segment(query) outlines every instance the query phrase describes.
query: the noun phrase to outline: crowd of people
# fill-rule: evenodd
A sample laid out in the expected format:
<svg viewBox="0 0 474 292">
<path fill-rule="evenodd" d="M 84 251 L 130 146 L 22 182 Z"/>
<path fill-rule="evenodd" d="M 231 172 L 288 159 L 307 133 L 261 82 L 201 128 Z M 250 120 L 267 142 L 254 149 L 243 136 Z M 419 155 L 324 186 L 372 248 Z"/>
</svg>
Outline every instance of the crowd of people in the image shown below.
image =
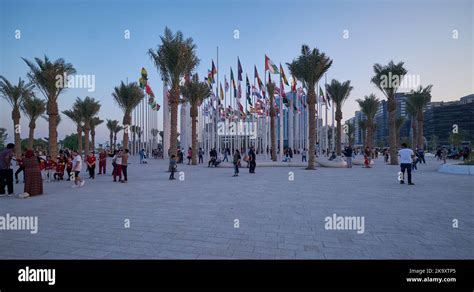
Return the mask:
<svg viewBox="0 0 474 292">
<path fill-rule="evenodd" d="M 0 152 L 0 197 L 5 195 L 12 196 L 14 192 L 13 178 L 17 185 L 20 181 L 20 174 L 23 177 L 24 187 L 23 193 L 19 194 L 19 197 L 24 198 L 43 194 L 43 182 L 49 183 L 55 181 L 69 181 L 73 182 L 72 187 L 84 187 L 85 181 L 82 176 L 82 172 L 85 165 L 89 179 L 94 180 L 97 175 L 106 175 L 107 164 L 107 160 L 111 158 L 112 170 L 111 174 L 114 182 L 128 183 L 128 169 L 129 149 L 117 149 L 115 150 L 103 149 L 98 152 L 90 151 L 84 158 L 76 150 L 64 149 L 60 150 L 58 155 L 55 160 L 50 156 L 39 151 L 27 150 L 18 158 L 15 157 L 14 149 L 15 145 L 11 142 L 4 150 Z M 13 174 L 13 168 L 16 163 L 17 169 Z"/>
</svg>

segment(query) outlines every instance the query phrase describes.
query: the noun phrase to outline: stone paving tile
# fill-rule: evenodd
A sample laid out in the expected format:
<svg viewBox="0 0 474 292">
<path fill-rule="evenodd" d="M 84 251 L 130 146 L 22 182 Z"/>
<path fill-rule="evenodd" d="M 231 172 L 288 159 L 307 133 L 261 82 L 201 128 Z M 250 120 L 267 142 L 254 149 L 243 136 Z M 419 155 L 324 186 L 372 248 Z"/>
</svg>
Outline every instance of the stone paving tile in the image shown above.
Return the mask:
<svg viewBox="0 0 474 292">
<path fill-rule="evenodd" d="M 211 259 L 234 258 L 298 259 L 347 258 L 474 258 L 474 218 L 472 194 L 474 182 L 470 176 L 447 175 L 436 172 L 440 162 L 430 159 L 414 173 L 415 186 L 399 185 L 395 179 L 399 170 L 397 166 L 384 165 L 381 159 L 376 160 L 374 168 L 333 169 L 321 168 L 315 171 L 307 171 L 302 168 L 291 169 L 295 174 L 295 182 L 287 181 L 289 168 L 261 168 L 254 177 L 243 173 L 237 180 L 231 177 L 231 168 L 211 169 L 201 166 L 179 165 L 186 174 L 186 180 L 170 182 L 167 178 L 165 161 L 150 160 L 149 165 L 139 165 L 133 157 L 129 169 L 130 184 L 113 184 L 110 175 L 97 177 L 96 181 L 87 180 L 83 188 L 71 189 L 67 182 L 45 184 L 45 195 L 22 200 L 8 197 L 0 198 L 0 214 L 39 216 L 38 234 L 21 231 L 0 230 L 0 259 L 21 258 L 155 258 Z M 365 232 L 359 235 L 354 231 L 333 231 L 325 229 L 325 218 L 334 214 L 345 216 L 365 216 Z M 452 228 L 452 219 L 459 219 L 459 228 Z M 240 228 L 234 228 L 234 219 L 240 219 Z M 130 219 L 130 229 L 124 226 L 124 219 Z M 19 193 L 23 186 L 19 184 L 14 186 Z M 206 183 L 211 176 L 214 183 Z"/>
</svg>

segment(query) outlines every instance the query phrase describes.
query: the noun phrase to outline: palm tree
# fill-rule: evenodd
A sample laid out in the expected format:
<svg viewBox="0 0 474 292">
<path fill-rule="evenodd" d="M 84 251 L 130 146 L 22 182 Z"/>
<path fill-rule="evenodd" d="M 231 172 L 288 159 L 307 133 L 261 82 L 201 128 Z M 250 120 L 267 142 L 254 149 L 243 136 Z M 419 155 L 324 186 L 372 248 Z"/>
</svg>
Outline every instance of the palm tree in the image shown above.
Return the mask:
<svg viewBox="0 0 474 292">
<path fill-rule="evenodd" d="M 82 141 L 83 123 L 83 119 L 80 107 L 79 106 L 76 101 L 73 105 L 72 109 L 63 111 L 62 113 L 72 120 L 76 125 L 77 137 L 77 144 L 78 142 L 77 148 L 78 152 L 82 155 Z"/>
<path fill-rule="evenodd" d="M 134 82 L 126 84 L 122 81 L 120 85 L 114 88 L 114 92 L 112 94 L 116 102 L 122 110 L 124 114 L 123 121 L 124 128 L 123 139 L 123 147 L 128 150 L 129 136 L 129 130 L 132 120 L 131 113 L 144 97 L 144 93 L 143 92 L 138 85 Z"/>
<path fill-rule="evenodd" d="M 192 80 L 186 81 L 184 85 L 180 89 L 185 100 L 190 103 L 190 112 L 192 132 L 192 165 L 196 165 L 197 163 L 198 146 L 197 133 L 197 126 L 198 108 L 206 98 L 210 96 L 211 92 L 210 88 L 206 82 L 200 82 L 199 80 L 198 73 L 192 76 Z M 156 129 L 156 134 L 152 136 L 155 136 L 158 132 Z"/>
<path fill-rule="evenodd" d="M 113 140 L 116 128 L 118 127 L 119 123 L 119 121 L 117 120 L 113 120 L 107 119 L 106 126 L 109 131 L 109 146 L 111 150 L 113 146 Z"/>
<path fill-rule="evenodd" d="M 400 118 L 399 116 L 396 120 L 395 127 L 396 125 L 396 140 L 397 146 L 400 142 L 400 131 L 402 127 L 405 123 L 406 122 L 406 118 L 402 116 Z"/>
<path fill-rule="evenodd" d="M 90 150 L 93 151 L 95 150 L 95 136 L 96 132 L 95 131 L 96 127 L 104 122 L 104 120 L 102 120 L 98 117 L 94 117 L 91 121 L 91 132 L 90 130 L 91 137 L 91 145 Z"/>
<path fill-rule="evenodd" d="M 165 86 L 170 86 L 169 104 L 171 113 L 170 118 L 170 155 L 177 155 L 178 137 L 177 123 L 178 117 L 178 106 L 180 98 L 180 80 L 186 75 L 191 75 L 192 71 L 198 66 L 199 60 L 196 55 L 196 46 L 191 38 L 184 39 L 182 32 L 178 31 L 174 34 L 167 26 L 163 36 L 160 36 L 162 43 L 156 50 L 149 49 L 148 53 L 161 75 Z"/>
<path fill-rule="evenodd" d="M 0 76 L 0 95 L 10 104 L 12 108 L 12 112 L 11 114 L 14 126 L 15 156 L 20 159 L 21 153 L 20 120 L 21 116 L 20 111 L 20 107 L 24 99 L 31 97 L 33 94 L 32 90 L 33 86 L 31 83 L 27 84 L 20 77 L 17 85 L 13 85 L 9 80 L 2 76 Z"/>
<path fill-rule="evenodd" d="M 406 102 L 406 110 L 408 113 L 410 117 L 410 126 L 412 130 L 412 149 L 414 150 L 416 149 L 417 139 L 417 131 L 418 127 L 416 118 L 417 114 L 417 113 L 413 98 L 412 96 L 408 96 L 408 98 Z"/>
<path fill-rule="evenodd" d="M 336 153 L 339 157 L 341 154 L 341 130 L 342 110 L 342 106 L 349 96 L 349 95 L 353 88 L 350 84 L 350 80 L 341 83 L 337 80 L 333 79 L 330 84 L 326 84 L 326 90 L 333 103 L 336 107 L 335 119 L 337 123 L 336 130 Z"/>
<path fill-rule="evenodd" d="M 346 122 L 347 128 L 347 134 L 349 142 L 349 145 L 353 145 L 354 144 L 355 132 L 355 127 L 353 123 Z"/>
<path fill-rule="evenodd" d="M 400 85 L 400 82 L 393 82 L 394 79 L 400 81 L 406 75 L 407 71 L 403 66 L 403 61 L 396 64 L 391 60 L 388 65 L 384 66 L 375 63 L 373 67 L 375 75 L 372 77 L 371 82 L 384 94 L 387 99 L 387 104 L 389 124 L 389 134 L 390 158 L 390 162 L 393 166 L 398 164 L 398 158 L 397 154 L 398 146 L 396 130 L 396 114 L 397 104 L 395 99 L 395 95 Z"/>
<path fill-rule="evenodd" d="M 359 120 L 358 124 L 360 129 L 361 129 L 362 133 L 362 141 L 365 149 L 367 138 L 366 140 L 367 134 L 367 120 Z"/>
<path fill-rule="evenodd" d="M 91 126 L 92 121 L 99 111 L 101 106 L 100 103 L 93 98 L 86 96 L 83 100 L 78 97 L 76 100 L 76 103 L 81 113 L 84 128 L 85 144 L 84 149 L 87 155 L 90 150 L 90 133 L 92 125 Z"/>
<path fill-rule="evenodd" d="M 417 147 L 424 148 L 423 125 L 424 117 L 424 109 L 431 100 L 431 93 L 432 85 L 429 85 L 424 88 L 421 85 L 416 91 L 412 90 L 409 95 L 409 97 L 414 107 L 416 112 L 417 126 Z"/>
<path fill-rule="evenodd" d="M 370 96 L 365 96 L 363 100 L 359 98 L 357 101 L 360 107 L 361 111 L 365 114 L 367 121 L 367 141 L 365 146 L 372 150 L 373 137 L 375 129 L 375 116 L 378 110 L 380 104 L 380 100 L 373 94 L 368 95 Z"/>
<path fill-rule="evenodd" d="M 116 148 L 117 142 L 116 144 L 117 140 L 117 135 L 120 131 L 124 129 L 124 127 L 119 125 L 117 125 L 117 126 L 114 130 L 114 138 L 113 147 L 114 151 Z M 124 132 L 124 136 L 125 138 L 125 134 Z"/>
<path fill-rule="evenodd" d="M 270 117 L 271 147 L 271 157 L 272 161 L 277 161 L 276 147 L 276 111 L 274 103 L 274 96 L 276 85 L 277 84 L 273 83 L 269 78 L 269 80 L 267 84 L 267 90 L 269 98 L 270 108 L 269 113 Z M 280 149 L 281 152 L 284 149 Z"/>
<path fill-rule="evenodd" d="M 316 118 L 315 114 L 316 94 L 315 90 L 316 84 L 324 74 L 332 65 L 332 60 L 316 48 L 311 50 L 308 45 L 302 45 L 301 54 L 290 63 L 286 63 L 292 75 L 301 82 L 306 89 L 308 94 L 307 99 L 309 119 L 309 150 L 308 152 L 309 156 L 307 169 L 314 169 L 315 161 L 316 129 Z"/>
<path fill-rule="evenodd" d="M 36 127 L 36 120 L 45 112 L 46 108 L 46 102 L 42 99 L 36 97 L 33 95 L 30 97 L 24 98 L 21 107 L 22 111 L 27 115 L 30 121 L 29 124 L 29 133 L 28 140 L 27 149 L 32 149 L 34 141 L 34 131 Z"/>
<path fill-rule="evenodd" d="M 57 83 L 58 79 L 70 75 L 77 73 L 72 64 L 66 63 L 64 59 L 60 58 L 52 62 L 50 60 L 47 56 L 44 56 L 44 60 L 39 58 L 35 58 L 35 62 L 22 58 L 30 69 L 27 75 L 31 82 L 35 84 L 38 89 L 43 93 L 47 101 L 47 109 L 46 111 L 49 117 L 49 136 L 48 143 L 49 153 L 54 161 L 56 160 L 58 148 L 57 120 L 59 113 L 57 100 L 59 96 L 65 89 L 66 80 L 63 80 L 62 85 Z"/>
</svg>

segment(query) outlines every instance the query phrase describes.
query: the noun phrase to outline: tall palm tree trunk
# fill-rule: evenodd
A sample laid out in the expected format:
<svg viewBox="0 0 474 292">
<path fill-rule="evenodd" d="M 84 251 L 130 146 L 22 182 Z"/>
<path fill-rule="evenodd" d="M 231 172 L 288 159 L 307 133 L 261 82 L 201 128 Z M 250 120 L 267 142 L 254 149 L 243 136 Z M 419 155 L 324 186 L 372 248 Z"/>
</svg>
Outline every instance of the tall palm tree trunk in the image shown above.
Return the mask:
<svg viewBox="0 0 474 292">
<path fill-rule="evenodd" d="M 47 107 L 48 109 L 47 113 L 49 117 L 49 137 L 48 141 L 49 155 L 50 155 L 52 160 L 56 161 L 57 156 L 58 152 L 57 142 L 58 132 L 57 134 L 58 114 L 58 105 L 56 101 L 55 100 L 54 102 L 52 97 L 50 97 L 48 103 Z"/>
<path fill-rule="evenodd" d="M 277 161 L 276 146 L 276 131 L 275 118 L 276 114 L 274 106 L 274 98 L 270 96 L 270 117 L 271 145 L 271 157 L 272 161 Z M 280 149 L 281 152 L 284 149 Z"/>
<path fill-rule="evenodd" d="M 335 116 L 337 124 L 336 127 L 336 152 L 337 156 L 341 156 L 341 139 L 342 133 L 341 126 L 342 112 L 339 106 L 338 106 L 336 110 L 336 116 Z"/>
<path fill-rule="evenodd" d="M 421 148 L 422 149 L 424 149 L 424 141 L 423 136 L 424 138 L 423 123 L 423 114 L 421 113 L 419 113 L 417 123 L 417 128 L 418 126 L 417 133 L 417 146 Z"/>
<path fill-rule="evenodd" d="M 17 108 L 12 111 L 12 117 L 14 125 L 14 140 L 15 144 L 14 148 L 15 156 L 17 159 L 21 158 L 21 150 L 20 123 L 20 113 L 18 109 L 19 108 Z"/>
<path fill-rule="evenodd" d="M 389 139 L 388 139 L 390 150 L 390 164 L 393 165 L 398 165 L 398 158 L 397 154 L 398 150 L 397 132 L 396 121 L 396 101 L 394 97 L 393 96 L 389 98 L 388 98 L 387 102 L 388 108 L 389 130 Z"/>
<path fill-rule="evenodd" d="M 315 169 L 315 146 L 317 137 L 316 136 L 316 126 L 315 113 L 316 115 L 315 108 L 316 95 L 313 85 L 308 90 L 308 128 L 309 134 L 308 132 L 309 137 L 308 154 L 308 164 L 307 169 Z"/>
<path fill-rule="evenodd" d="M 366 147 L 369 147 L 369 149 L 372 149 L 373 145 L 373 139 L 374 125 L 373 121 L 370 121 L 368 124 L 366 140 L 367 140 L 366 145 Z"/>
<path fill-rule="evenodd" d="M 131 115 L 128 111 L 127 113 L 125 113 L 123 121 L 124 127 L 125 127 L 123 133 L 124 131 L 123 138 L 123 149 L 128 149 L 129 139 L 129 135 L 131 120 L 132 120 Z"/>
<path fill-rule="evenodd" d="M 91 130 L 91 140 L 90 151 L 95 151 L 95 130 Z"/>
<path fill-rule="evenodd" d="M 197 137 L 197 122 L 198 110 L 197 105 L 192 105 L 191 109 L 190 110 L 190 114 L 192 121 L 191 129 L 192 131 L 191 138 L 192 136 L 192 165 L 196 165 L 197 163 L 198 148 Z"/>
<path fill-rule="evenodd" d="M 115 132 L 114 137 L 113 148 L 114 152 L 116 150 L 116 146 L 117 136 Z"/>
<path fill-rule="evenodd" d="M 78 152 L 81 156 L 82 154 L 82 149 L 83 151 L 82 142 L 82 130 L 81 126 L 78 126 L 77 128 L 77 132 L 78 148 Z"/>
<path fill-rule="evenodd" d="M 34 132 L 36 125 L 35 121 L 31 120 L 29 124 L 29 132 L 27 148 L 29 150 L 33 149 L 34 139 Z"/>
<path fill-rule="evenodd" d="M 176 157 L 177 153 L 178 141 L 177 142 L 178 137 L 177 130 L 178 108 L 179 98 L 179 90 L 175 88 L 172 88 L 170 95 L 170 107 L 171 111 L 170 120 L 170 156 L 175 155 Z M 167 151 L 166 148 L 165 151 Z"/>
<path fill-rule="evenodd" d="M 416 148 L 418 136 L 417 130 L 418 124 L 417 126 L 417 121 L 416 119 L 412 117 L 411 119 L 412 137 L 412 149 L 415 150 Z"/>
<path fill-rule="evenodd" d="M 84 129 L 85 142 L 84 149 L 85 154 L 86 156 L 89 152 L 90 148 L 89 134 L 90 136 L 90 128 L 87 127 L 87 125 Z"/>
<path fill-rule="evenodd" d="M 114 136 L 112 131 L 110 131 L 109 138 L 110 141 L 108 142 L 110 142 L 109 146 L 112 151 L 113 147 L 113 138 Z"/>
</svg>

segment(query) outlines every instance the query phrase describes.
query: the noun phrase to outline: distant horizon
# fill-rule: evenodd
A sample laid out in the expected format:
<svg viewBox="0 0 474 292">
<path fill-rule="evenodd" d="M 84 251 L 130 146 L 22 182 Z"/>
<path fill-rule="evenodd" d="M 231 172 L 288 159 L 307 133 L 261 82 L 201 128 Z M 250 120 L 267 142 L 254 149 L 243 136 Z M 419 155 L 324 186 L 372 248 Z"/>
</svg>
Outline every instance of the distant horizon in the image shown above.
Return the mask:
<svg viewBox="0 0 474 292">
<path fill-rule="evenodd" d="M 201 61 L 196 71 L 202 80 L 206 75 L 213 59 L 217 66 L 216 48 L 219 47 L 219 81 L 223 83 L 224 75 L 229 79 L 230 66 L 236 74 L 238 56 L 245 72 L 253 82 L 253 69 L 255 64 L 262 79 L 264 75 L 264 55 L 268 55 L 277 66 L 281 63 L 288 78 L 290 74 L 286 64 L 299 55 L 302 43 L 318 48 L 332 59 L 334 63 L 327 73 L 328 84 L 333 78 L 341 81 L 350 80 L 354 90 L 343 107 L 343 121 L 352 117 L 359 108 L 356 100 L 372 93 L 384 100 L 383 94 L 370 82 L 375 62 L 385 65 L 390 61 L 404 62 L 409 74 L 419 76 L 421 85 L 433 84 L 432 101 L 453 101 L 474 93 L 473 4 L 470 0 L 400 1 L 273 1 L 261 0 L 252 2 L 245 0 L 222 3 L 215 0 L 194 1 L 182 0 L 171 3 L 166 1 L 104 1 L 76 0 L 65 3 L 49 0 L 38 3 L 32 0 L 5 0 L 0 3 L 0 46 L 0 74 L 16 84 L 19 77 L 26 80 L 28 69 L 21 57 L 31 60 L 46 55 L 52 60 L 63 58 L 74 65 L 78 75 L 94 75 L 94 92 L 89 92 L 87 88 L 66 90 L 58 99 L 60 113 L 69 108 L 77 97 L 91 96 L 102 102 L 99 118 L 122 120 L 122 113 L 111 97 L 112 89 L 123 81 L 138 82 L 141 67 L 147 68 L 151 86 L 161 107 L 159 114 L 159 130 L 162 130 L 163 89 L 160 75 L 147 54 L 148 49 L 157 47 L 166 25 L 174 31 L 182 31 L 185 37 L 192 37 L 197 47 L 197 54 Z M 7 129 L 10 142 L 13 138 L 10 105 L 2 98 L 0 127 Z M 58 128 L 59 140 L 75 132 L 75 126 L 63 114 L 63 119 Z M 34 138 L 48 137 L 47 123 L 39 117 Z M 103 123 L 97 130 L 96 145 L 108 140 L 108 131 Z M 28 119 L 22 113 L 21 126 L 28 128 Z M 14 38 L 18 30 L 22 33 L 20 39 Z M 130 39 L 123 38 L 126 31 L 130 32 Z M 235 30 L 239 31 L 239 38 L 235 40 Z M 25 131 L 21 139 L 28 138 Z M 37 97 L 45 97 L 37 91 Z M 408 93 L 410 89 L 398 91 Z M 323 76 L 320 85 L 326 80 Z"/>
</svg>

